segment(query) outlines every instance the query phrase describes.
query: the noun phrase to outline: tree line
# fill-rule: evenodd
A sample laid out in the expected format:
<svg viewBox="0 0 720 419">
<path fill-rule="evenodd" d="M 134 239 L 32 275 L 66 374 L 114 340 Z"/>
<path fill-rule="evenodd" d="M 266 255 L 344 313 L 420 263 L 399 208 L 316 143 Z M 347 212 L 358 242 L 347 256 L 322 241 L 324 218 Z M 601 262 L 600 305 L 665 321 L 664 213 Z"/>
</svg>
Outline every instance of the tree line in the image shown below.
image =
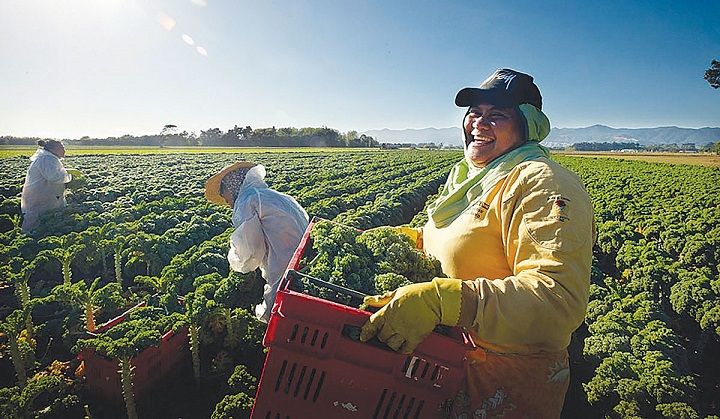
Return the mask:
<svg viewBox="0 0 720 419">
<path fill-rule="evenodd" d="M 317 128 L 313 127 L 297 128 L 293 127 L 275 128 L 257 128 L 236 126 L 226 131 L 216 128 L 210 128 L 197 133 L 185 131 L 179 132 L 176 125 L 166 125 L 159 134 L 144 135 L 140 136 L 126 135 L 119 137 L 93 138 L 86 136 L 79 139 L 66 139 L 65 142 L 70 145 L 105 146 L 214 146 L 237 147 L 378 147 L 380 143 L 372 137 L 352 130 L 344 133 L 332 128 L 324 127 Z M 0 145 L 34 145 L 42 138 L 28 137 L 0 136 Z"/>
<path fill-rule="evenodd" d="M 688 152 L 701 151 L 720 154 L 720 141 L 697 147 L 694 143 L 684 143 L 679 145 L 675 143 L 667 144 L 656 144 L 643 146 L 635 142 L 580 142 L 574 144 L 568 148 L 575 151 L 606 151 L 629 150 L 657 152 Z"/>
</svg>

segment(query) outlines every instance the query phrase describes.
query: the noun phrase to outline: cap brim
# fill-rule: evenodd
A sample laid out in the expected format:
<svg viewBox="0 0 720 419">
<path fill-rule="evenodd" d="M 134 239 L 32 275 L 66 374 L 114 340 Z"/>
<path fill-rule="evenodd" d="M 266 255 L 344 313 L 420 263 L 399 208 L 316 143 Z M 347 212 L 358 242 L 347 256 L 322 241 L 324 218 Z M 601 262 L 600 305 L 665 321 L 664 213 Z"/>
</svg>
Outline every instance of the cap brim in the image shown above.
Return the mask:
<svg viewBox="0 0 720 419">
<path fill-rule="evenodd" d="M 205 196 L 208 201 L 218 204 L 227 206 L 228 204 L 220 193 L 220 185 L 223 178 L 229 173 L 241 168 L 251 168 L 257 165 L 256 163 L 245 161 L 239 161 L 223 168 L 222 170 L 208 179 L 205 185 Z"/>
<path fill-rule="evenodd" d="M 477 88 L 462 88 L 457 94 L 455 100 L 456 107 L 468 107 L 481 104 L 482 103 L 487 103 L 501 107 L 511 107 L 518 104 L 508 100 L 505 95 L 501 95 L 495 90 L 489 90 Z"/>
</svg>

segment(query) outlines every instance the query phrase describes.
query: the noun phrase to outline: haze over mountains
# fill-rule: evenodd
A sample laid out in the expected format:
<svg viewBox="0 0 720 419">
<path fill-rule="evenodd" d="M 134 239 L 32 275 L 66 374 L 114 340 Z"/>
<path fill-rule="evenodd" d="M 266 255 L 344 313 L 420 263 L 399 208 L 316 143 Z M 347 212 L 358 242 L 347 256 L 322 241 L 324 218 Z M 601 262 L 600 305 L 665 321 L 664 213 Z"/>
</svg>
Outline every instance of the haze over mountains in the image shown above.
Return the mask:
<svg viewBox="0 0 720 419">
<path fill-rule="evenodd" d="M 720 127 L 688 128 L 682 128 L 673 126 L 667 127 L 643 128 L 614 128 L 598 124 L 589 127 L 579 128 L 553 128 L 543 144 L 549 147 L 557 147 L 570 145 L 580 142 L 637 142 L 642 145 L 673 144 L 693 143 L 699 146 L 720 141 Z M 461 140 L 461 128 L 432 128 L 393 130 L 389 129 L 371 130 L 362 133 L 371 136 L 381 143 L 416 143 L 433 142 L 437 144 L 442 143 L 451 145 L 460 144 Z"/>
</svg>

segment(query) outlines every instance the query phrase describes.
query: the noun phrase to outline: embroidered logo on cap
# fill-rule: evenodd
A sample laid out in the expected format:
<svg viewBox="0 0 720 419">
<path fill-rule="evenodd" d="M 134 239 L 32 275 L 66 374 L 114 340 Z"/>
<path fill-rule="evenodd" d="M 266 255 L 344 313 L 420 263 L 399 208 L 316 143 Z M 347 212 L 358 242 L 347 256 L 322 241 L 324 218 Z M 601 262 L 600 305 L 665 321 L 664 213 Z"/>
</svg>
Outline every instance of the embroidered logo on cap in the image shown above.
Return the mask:
<svg viewBox="0 0 720 419">
<path fill-rule="evenodd" d="M 515 74 L 498 74 L 497 77 L 498 79 L 505 80 L 506 90 L 509 90 L 511 84 L 513 80 L 516 76 Z"/>
</svg>

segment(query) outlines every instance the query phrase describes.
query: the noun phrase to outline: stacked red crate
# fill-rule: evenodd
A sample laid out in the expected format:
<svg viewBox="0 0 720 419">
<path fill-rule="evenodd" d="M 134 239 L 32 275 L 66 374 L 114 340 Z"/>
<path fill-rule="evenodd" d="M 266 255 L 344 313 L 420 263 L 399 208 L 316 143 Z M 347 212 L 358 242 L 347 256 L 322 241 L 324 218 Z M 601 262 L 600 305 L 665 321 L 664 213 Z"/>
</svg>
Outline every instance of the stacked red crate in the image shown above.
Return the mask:
<svg viewBox="0 0 720 419">
<path fill-rule="evenodd" d="M 189 364 L 189 347 L 188 330 L 186 326 L 176 332 L 168 331 L 162 336 L 159 346 L 147 348 L 132 358 L 131 363 L 133 367 L 133 389 L 136 399 L 142 399 L 153 392 L 153 388 L 178 371 L 183 364 Z M 87 390 L 91 395 L 120 405 L 123 401 L 118 362 L 90 348 L 86 348 L 81 351 L 77 358 L 84 361 Z M 131 311 L 146 304 L 141 303 L 106 323 L 98 327 L 96 334 L 102 333 L 125 319 Z"/>
</svg>

